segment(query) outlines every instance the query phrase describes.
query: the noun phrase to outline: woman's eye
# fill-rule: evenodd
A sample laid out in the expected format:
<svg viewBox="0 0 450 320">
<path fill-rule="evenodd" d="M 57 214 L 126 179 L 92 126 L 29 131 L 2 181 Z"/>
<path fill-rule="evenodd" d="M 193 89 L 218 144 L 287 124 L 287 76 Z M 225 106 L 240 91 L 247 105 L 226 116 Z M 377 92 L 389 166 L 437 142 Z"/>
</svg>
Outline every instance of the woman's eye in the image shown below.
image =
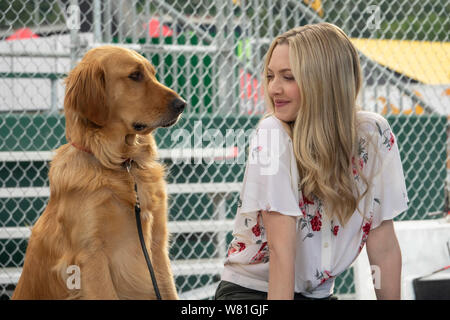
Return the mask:
<svg viewBox="0 0 450 320">
<path fill-rule="evenodd" d="M 133 80 L 136 81 L 141 81 L 143 78 L 143 76 L 141 72 L 140 71 L 136 71 L 132 73 L 131 73 L 128 77 Z"/>
<path fill-rule="evenodd" d="M 267 75 L 267 80 L 272 80 L 273 79 L 273 75 Z"/>
<path fill-rule="evenodd" d="M 285 76 L 284 78 L 289 81 L 292 81 L 296 79 L 292 76 Z"/>
</svg>

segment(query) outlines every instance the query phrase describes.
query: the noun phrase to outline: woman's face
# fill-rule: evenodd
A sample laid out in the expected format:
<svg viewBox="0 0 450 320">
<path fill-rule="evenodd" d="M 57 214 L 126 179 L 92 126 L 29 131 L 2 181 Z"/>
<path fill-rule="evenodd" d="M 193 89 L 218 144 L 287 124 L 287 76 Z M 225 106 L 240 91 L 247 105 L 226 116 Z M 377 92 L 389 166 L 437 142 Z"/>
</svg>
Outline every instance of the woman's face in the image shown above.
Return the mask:
<svg viewBox="0 0 450 320">
<path fill-rule="evenodd" d="M 294 121 L 296 118 L 300 103 L 300 91 L 291 69 L 289 57 L 289 44 L 282 44 L 276 46 L 273 51 L 268 67 L 267 79 L 268 81 L 268 96 L 272 99 L 274 107 L 275 116 L 279 119 L 286 122 Z"/>
</svg>

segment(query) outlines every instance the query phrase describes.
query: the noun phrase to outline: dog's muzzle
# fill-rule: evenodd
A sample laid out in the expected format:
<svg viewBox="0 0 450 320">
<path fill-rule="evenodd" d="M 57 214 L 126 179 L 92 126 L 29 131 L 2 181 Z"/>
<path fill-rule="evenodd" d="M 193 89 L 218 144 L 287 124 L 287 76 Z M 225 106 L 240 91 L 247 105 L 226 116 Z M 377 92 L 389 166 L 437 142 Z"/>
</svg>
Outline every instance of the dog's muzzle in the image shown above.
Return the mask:
<svg viewBox="0 0 450 320">
<path fill-rule="evenodd" d="M 179 98 L 175 98 L 170 104 L 169 107 L 172 111 L 173 112 L 177 115 L 183 112 L 186 106 L 186 102 L 183 100 Z"/>
</svg>

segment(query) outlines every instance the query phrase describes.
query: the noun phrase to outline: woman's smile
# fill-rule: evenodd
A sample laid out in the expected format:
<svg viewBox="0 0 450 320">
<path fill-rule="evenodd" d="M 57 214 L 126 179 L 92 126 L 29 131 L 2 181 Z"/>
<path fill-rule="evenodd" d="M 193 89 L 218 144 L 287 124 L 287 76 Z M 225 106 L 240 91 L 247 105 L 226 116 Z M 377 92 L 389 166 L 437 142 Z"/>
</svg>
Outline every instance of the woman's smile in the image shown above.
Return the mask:
<svg viewBox="0 0 450 320">
<path fill-rule="evenodd" d="M 276 108 L 280 108 L 285 106 L 286 105 L 290 103 L 290 101 L 288 100 L 278 99 L 274 99 L 274 105 Z"/>
</svg>

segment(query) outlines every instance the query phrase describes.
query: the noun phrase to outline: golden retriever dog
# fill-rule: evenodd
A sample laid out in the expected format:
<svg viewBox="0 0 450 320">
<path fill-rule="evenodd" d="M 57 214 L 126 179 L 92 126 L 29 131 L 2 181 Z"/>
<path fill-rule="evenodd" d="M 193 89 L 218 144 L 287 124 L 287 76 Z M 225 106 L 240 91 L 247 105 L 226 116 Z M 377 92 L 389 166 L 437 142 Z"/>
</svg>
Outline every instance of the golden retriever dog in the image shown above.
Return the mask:
<svg viewBox="0 0 450 320">
<path fill-rule="evenodd" d="M 134 207 L 136 202 L 135 183 L 137 187 L 141 211 L 142 227 L 146 246 L 153 265 L 162 299 L 178 299 L 168 254 L 167 199 L 164 167 L 157 160 L 156 144 L 151 132 L 158 127 L 167 127 L 176 123 L 185 107 L 185 102 L 173 91 L 157 81 L 154 67 L 142 56 L 134 51 L 114 46 L 102 46 L 89 51 L 67 77 L 64 104 L 66 123 L 66 136 L 68 143 L 58 148 L 51 163 L 49 172 L 50 196 L 46 209 L 33 227 L 26 252 L 23 270 L 12 298 L 17 299 L 155 299 L 155 293 L 138 235 Z"/>
</svg>

